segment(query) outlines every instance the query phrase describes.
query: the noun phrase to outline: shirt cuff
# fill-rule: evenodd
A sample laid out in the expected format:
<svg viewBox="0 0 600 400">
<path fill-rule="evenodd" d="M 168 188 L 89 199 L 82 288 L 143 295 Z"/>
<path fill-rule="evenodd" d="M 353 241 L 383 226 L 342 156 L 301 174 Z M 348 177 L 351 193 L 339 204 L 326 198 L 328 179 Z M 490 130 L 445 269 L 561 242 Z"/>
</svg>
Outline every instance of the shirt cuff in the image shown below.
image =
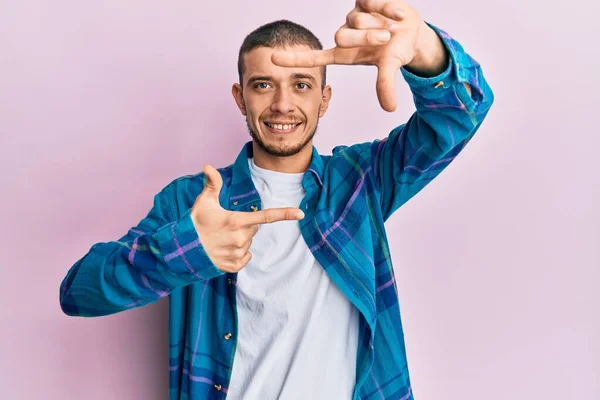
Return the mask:
<svg viewBox="0 0 600 400">
<path fill-rule="evenodd" d="M 460 43 L 451 37 L 444 31 L 429 23 L 426 23 L 439 35 L 449 54 L 449 62 L 445 71 L 434 77 L 423 77 L 413 74 L 403 67 L 401 69 L 404 78 L 414 94 L 422 98 L 433 100 L 443 98 L 447 99 L 448 91 L 455 91 L 459 101 L 469 111 L 474 111 L 483 97 L 483 92 L 480 87 L 477 74 L 480 66 L 478 62 L 468 55 L 464 50 Z M 473 93 L 470 96 L 463 83 L 470 84 Z"/>
<path fill-rule="evenodd" d="M 191 210 L 189 210 L 177 221 L 166 225 L 161 228 L 155 233 L 157 242 L 162 252 L 163 257 L 168 269 L 173 273 L 177 275 L 189 275 L 201 280 L 206 280 L 225 274 L 219 270 L 209 257 L 200 241 L 191 217 Z"/>
</svg>

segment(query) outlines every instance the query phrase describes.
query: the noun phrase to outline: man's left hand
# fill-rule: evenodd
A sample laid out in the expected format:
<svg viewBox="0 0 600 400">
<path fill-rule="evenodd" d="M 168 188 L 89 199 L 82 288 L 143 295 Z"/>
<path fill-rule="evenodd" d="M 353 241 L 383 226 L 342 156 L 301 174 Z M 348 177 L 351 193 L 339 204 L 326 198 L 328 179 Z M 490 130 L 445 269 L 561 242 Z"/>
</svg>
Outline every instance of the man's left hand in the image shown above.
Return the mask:
<svg viewBox="0 0 600 400">
<path fill-rule="evenodd" d="M 378 69 L 378 74 L 376 88 L 379 101 L 382 108 L 387 111 L 394 111 L 396 107 L 396 75 L 399 69 L 404 66 L 413 71 L 432 75 L 442 72 L 447 64 L 447 55 L 443 44 L 437 35 L 421 18 L 418 12 L 403 0 L 357 0 L 354 9 L 347 15 L 346 22 L 335 34 L 336 47 L 332 49 L 294 52 L 277 51 L 272 54 L 272 62 L 277 65 L 287 67 L 314 67 L 334 64 L 357 65 L 375 65 Z"/>
</svg>

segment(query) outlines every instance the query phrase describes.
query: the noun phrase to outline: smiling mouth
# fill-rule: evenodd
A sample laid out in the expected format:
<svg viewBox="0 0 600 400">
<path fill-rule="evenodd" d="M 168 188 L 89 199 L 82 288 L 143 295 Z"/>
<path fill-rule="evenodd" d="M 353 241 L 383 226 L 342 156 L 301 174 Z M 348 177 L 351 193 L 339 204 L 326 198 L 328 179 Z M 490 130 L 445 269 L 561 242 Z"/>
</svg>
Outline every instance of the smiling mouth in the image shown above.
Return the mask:
<svg viewBox="0 0 600 400">
<path fill-rule="evenodd" d="M 264 124 L 272 131 L 278 133 L 291 133 L 295 131 L 302 123 L 280 124 L 276 124 L 265 121 L 264 120 Z"/>
</svg>

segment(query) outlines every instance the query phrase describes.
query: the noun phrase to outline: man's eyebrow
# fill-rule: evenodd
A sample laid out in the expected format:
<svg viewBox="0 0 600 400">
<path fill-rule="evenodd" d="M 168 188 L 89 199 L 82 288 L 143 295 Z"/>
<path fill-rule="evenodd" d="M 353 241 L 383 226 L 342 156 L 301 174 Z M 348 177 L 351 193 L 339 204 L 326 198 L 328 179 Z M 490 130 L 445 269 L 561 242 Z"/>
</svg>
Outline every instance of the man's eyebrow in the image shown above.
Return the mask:
<svg viewBox="0 0 600 400">
<path fill-rule="evenodd" d="M 295 80 L 299 80 L 304 79 L 309 80 L 316 84 L 316 79 L 310 74 L 301 73 L 297 73 L 293 75 L 293 77 Z"/>
<path fill-rule="evenodd" d="M 253 82 L 260 81 L 268 81 L 272 80 L 272 78 L 268 76 L 253 76 L 248 79 L 248 84 L 255 83 Z"/>
<path fill-rule="evenodd" d="M 301 79 L 309 80 L 316 84 L 316 79 L 313 75 L 304 73 L 296 73 L 291 76 L 295 80 L 303 80 Z M 259 76 L 253 76 L 248 79 L 247 84 L 251 84 L 258 81 L 271 81 L 273 77 L 261 75 Z"/>
</svg>

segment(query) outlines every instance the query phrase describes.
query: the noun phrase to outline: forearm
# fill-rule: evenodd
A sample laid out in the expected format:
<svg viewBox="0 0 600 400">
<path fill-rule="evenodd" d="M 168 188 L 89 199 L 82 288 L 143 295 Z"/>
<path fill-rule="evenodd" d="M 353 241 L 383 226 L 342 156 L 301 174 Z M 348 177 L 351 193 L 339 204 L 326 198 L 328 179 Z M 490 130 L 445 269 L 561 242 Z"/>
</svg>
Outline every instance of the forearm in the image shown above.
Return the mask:
<svg viewBox="0 0 600 400">
<path fill-rule="evenodd" d="M 414 134 L 421 137 L 409 138 L 414 142 L 422 145 L 432 141 L 442 146 L 442 150 L 449 150 L 448 146 L 457 145 L 464 139 L 474 134 L 485 117 L 493 102 L 493 93 L 484 77 L 480 64 L 467 54 L 459 43 L 449 36 L 443 31 L 436 28 L 437 32 L 428 26 L 429 30 L 434 33 L 447 56 L 444 70 L 439 72 L 441 50 L 431 51 L 427 59 L 432 60 L 437 58 L 438 62 L 430 62 L 428 67 L 424 64 L 420 65 L 419 70 L 411 70 L 403 67 L 402 72 L 411 89 L 417 110 L 416 116 L 430 128 L 415 130 Z M 431 71 L 435 70 L 438 74 L 434 76 L 422 76 L 414 72 L 422 74 L 427 68 Z"/>
<path fill-rule="evenodd" d="M 418 49 L 417 53 L 411 62 L 403 67 L 410 72 L 421 77 L 434 77 L 442 73 L 447 69 L 449 61 L 449 52 L 439 36 L 429 25 L 422 21 L 420 28 Z"/>
<path fill-rule="evenodd" d="M 402 67 L 402 73 L 412 92 L 416 110 L 408 122 L 397 127 L 384 139 L 374 141 L 371 151 L 380 184 L 382 210 L 386 218 L 428 184 L 450 164 L 480 127 L 494 100 L 493 94 L 484 77 L 480 65 L 463 50 L 460 44 L 452 39 L 444 31 L 438 31 L 448 52 L 448 63 L 444 72 L 432 77 L 421 77 Z"/>
<path fill-rule="evenodd" d="M 222 274 L 207 256 L 201 244 L 188 212 L 176 221 L 167 223 L 156 216 L 161 212 L 151 211 L 150 216 L 143 220 L 137 227 L 130 229 L 127 235 L 116 241 L 95 244 L 88 253 L 73 265 L 62 282 L 60 290 L 60 306 L 67 315 L 82 316 L 97 316 L 106 315 L 141 306 L 154 302 L 170 294 L 174 289 L 197 281 L 209 279 Z"/>
<path fill-rule="evenodd" d="M 450 56 L 447 48 L 441 38 L 428 24 L 423 21 L 422 23 L 419 49 L 421 49 L 412 61 L 403 67 L 408 71 L 417 76 L 425 78 L 434 77 L 443 73 L 448 67 L 450 60 Z M 470 97 L 472 93 L 470 85 L 466 82 L 462 82 Z"/>
</svg>

